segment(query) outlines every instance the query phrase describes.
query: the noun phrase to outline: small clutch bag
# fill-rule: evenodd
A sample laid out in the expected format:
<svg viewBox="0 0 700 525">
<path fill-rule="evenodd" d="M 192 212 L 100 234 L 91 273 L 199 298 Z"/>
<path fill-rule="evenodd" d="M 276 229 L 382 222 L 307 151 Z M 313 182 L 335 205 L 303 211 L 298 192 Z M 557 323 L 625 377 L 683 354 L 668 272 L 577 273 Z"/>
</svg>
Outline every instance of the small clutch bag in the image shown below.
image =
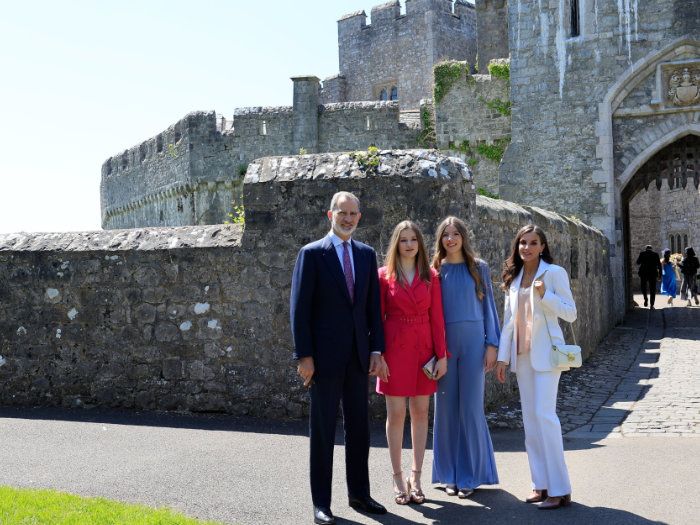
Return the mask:
<svg viewBox="0 0 700 525">
<path fill-rule="evenodd" d="M 432 356 L 422 367 L 423 372 L 425 373 L 427 377 L 431 379 L 435 379 L 435 375 L 434 372 L 437 361 L 437 356 Z"/>
</svg>

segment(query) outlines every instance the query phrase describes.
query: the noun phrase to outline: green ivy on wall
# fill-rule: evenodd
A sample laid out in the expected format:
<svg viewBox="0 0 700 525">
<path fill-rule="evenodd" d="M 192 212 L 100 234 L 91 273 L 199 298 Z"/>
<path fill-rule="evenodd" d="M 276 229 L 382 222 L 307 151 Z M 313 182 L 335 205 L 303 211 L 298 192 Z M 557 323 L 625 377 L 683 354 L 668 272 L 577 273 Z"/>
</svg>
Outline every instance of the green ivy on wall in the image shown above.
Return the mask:
<svg viewBox="0 0 700 525">
<path fill-rule="evenodd" d="M 441 102 L 445 96 L 456 82 L 462 79 L 466 79 L 468 75 L 469 67 L 466 62 L 454 61 L 444 61 L 435 65 L 433 70 L 434 74 L 434 99 L 435 103 Z"/>
<path fill-rule="evenodd" d="M 503 60 L 492 60 L 488 66 L 488 71 L 492 77 L 499 78 L 505 80 L 509 82 L 510 78 L 510 62 Z"/>
<path fill-rule="evenodd" d="M 437 141 L 432 113 L 430 107 L 423 105 L 420 110 L 420 117 L 422 128 L 422 130 L 418 138 L 418 143 L 420 147 L 429 148 L 435 148 Z"/>
<path fill-rule="evenodd" d="M 487 100 L 480 96 L 479 101 L 483 103 L 490 109 L 495 111 L 504 116 L 511 116 L 511 101 L 504 101 L 500 98 L 496 98 L 491 100 Z"/>
<path fill-rule="evenodd" d="M 497 139 L 491 144 L 482 143 L 477 145 L 476 150 L 480 155 L 496 163 L 500 163 L 501 160 L 507 147 L 510 142 L 510 138 L 503 138 L 501 139 Z"/>
</svg>

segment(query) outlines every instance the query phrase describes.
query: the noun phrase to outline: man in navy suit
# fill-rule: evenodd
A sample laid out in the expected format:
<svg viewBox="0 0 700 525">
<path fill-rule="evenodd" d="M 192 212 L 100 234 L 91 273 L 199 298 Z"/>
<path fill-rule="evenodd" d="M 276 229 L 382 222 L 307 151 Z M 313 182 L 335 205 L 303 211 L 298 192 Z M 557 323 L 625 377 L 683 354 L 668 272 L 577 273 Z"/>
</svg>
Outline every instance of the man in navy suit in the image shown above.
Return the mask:
<svg viewBox="0 0 700 525">
<path fill-rule="evenodd" d="M 359 199 L 349 191 L 334 194 L 328 215 L 332 229 L 324 238 L 303 247 L 299 252 L 292 279 L 290 312 L 297 370 L 310 392 L 310 480 L 315 524 L 334 524 L 335 519 L 330 509 L 333 453 L 338 406 L 342 399 L 345 436 L 347 482 L 350 507 L 370 513 L 383 514 L 387 510 L 370 497 L 368 463 L 369 447 L 368 396 L 368 373 L 386 380 L 386 368 L 381 355 L 384 349 L 376 255 L 372 248 L 351 238 L 361 217 Z"/>
</svg>

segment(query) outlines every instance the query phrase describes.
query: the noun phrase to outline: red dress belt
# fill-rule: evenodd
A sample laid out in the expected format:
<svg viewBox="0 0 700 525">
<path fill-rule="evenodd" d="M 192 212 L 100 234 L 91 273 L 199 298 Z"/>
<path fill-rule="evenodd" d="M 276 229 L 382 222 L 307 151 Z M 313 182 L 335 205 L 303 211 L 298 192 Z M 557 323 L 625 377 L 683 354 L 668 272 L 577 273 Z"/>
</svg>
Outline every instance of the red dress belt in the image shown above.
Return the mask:
<svg viewBox="0 0 700 525">
<path fill-rule="evenodd" d="M 430 319 L 428 314 L 425 314 L 413 316 L 404 316 L 392 314 L 387 314 L 387 320 L 390 321 L 400 322 L 406 324 L 425 324 L 429 323 Z"/>
</svg>

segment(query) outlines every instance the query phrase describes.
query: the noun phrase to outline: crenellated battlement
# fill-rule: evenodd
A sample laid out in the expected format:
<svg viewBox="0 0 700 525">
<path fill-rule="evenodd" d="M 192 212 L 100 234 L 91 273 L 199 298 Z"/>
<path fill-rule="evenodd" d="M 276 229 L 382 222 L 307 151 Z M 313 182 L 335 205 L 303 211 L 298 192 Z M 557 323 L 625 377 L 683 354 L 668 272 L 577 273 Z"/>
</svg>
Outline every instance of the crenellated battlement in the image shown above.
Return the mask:
<svg viewBox="0 0 700 525">
<path fill-rule="evenodd" d="M 103 163 L 101 172 L 103 179 L 112 177 L 123 171 L 129 170 L 148 162 L 168 156 L 174 158 L 186 153 L 191 147 L 183 147 L 182 141 L 189 142 L 195 137 L 209 136 L 221 132 L 222 128 L 226 128 L 228 121 L 222 116 L 217 116 L 214 111 L 200 111 L 189 113 L 183 118 L 157 135 L 139 144 L 112 156 Z"/>
<path fill-rule="evenodd" d="M 349 36 L 351 34 L 374 28 L 380 28 L 407 17 L 414 17 L 418 15 L 423 15 L 427 12 L 434 12 L 439 14 L 460 17 L 474 13 L 474 5 L 469 3 L 465 0 L 405 0 L 405 15 L 401 11 L 401 2 L 396 0 L 373 6 L 370 13 L 371 17 L 368 24 L 367 15 L 364 10 L 355 11 L 338 18 L 338 25 L 339 35 Z"/>
</svg>

